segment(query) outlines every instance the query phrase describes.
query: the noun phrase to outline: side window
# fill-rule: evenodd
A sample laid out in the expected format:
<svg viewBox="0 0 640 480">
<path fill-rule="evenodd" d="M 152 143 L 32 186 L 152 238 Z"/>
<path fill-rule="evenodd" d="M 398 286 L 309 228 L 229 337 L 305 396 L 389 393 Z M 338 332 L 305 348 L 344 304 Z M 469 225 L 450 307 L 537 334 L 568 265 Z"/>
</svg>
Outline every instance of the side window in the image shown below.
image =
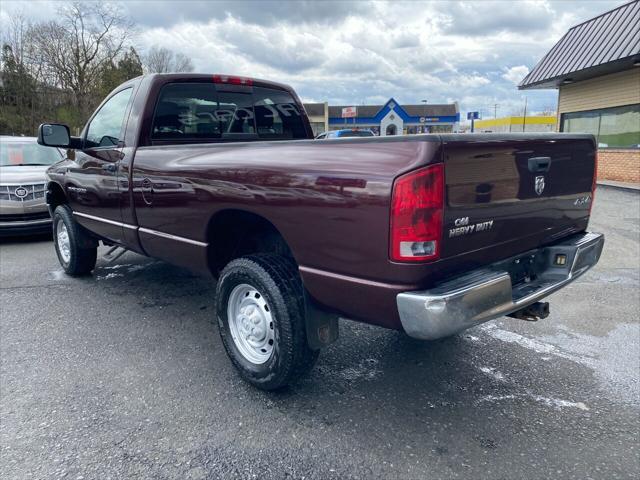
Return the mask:
<svg viewBox="0 0 640 480">
<path fill-rule="evenodd" d="M 88 148 L 112 146 L 116 146 L 119 142 L 127 106 L 132 92 L 132 88 L 128 88 L 117 93 L 108 100 L 101 108 L 93 118 L 89 126 L 86 136 L 85 144 Z"/>
</svg>

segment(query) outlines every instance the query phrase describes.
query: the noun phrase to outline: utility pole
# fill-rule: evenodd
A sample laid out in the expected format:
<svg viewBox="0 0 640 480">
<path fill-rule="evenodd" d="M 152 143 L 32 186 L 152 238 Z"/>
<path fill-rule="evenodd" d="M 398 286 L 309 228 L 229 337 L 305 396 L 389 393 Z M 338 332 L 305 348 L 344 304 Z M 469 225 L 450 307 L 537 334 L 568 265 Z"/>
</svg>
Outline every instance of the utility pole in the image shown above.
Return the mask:
<svg viewBox="0 0 640 480">
<path fill-rule="evenodd" d="M 420 101 L 424 103 L 424 113 L 425 121 L 422 125 L 422 133 L 425 133 L 426 131 L 426 125 L 427 107 L 427 99 L 424 99 Z"/>
<path fill-rule="evenodd" d="M 525 132 L 526 124 L 527 106 L 527 98 L 525 95 L 525 100 L 523 116 L 523 133 Z"/>
<path fill-rule="evenodd" d="M 494 104 L 494 119 L 498 118 L 497 117 L 497 110 L 499 105 L 498 104 Z"/>
</svg>

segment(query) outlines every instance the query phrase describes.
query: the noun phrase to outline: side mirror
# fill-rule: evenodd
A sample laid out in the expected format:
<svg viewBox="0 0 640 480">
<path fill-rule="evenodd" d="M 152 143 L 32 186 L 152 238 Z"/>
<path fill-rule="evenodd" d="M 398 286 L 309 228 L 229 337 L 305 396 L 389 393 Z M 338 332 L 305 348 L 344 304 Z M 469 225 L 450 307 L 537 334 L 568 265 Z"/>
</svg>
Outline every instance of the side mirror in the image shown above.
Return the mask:
<svg viewBox="0 0 640 480">
<path fill-rule="evenodd" d="M 38 144 L 45 146 L 64 148 L 68 148 L 71 147 L 71 139 L 68 126 L 60 124 L 40 124 L 38 131 Z"/>
</svg>

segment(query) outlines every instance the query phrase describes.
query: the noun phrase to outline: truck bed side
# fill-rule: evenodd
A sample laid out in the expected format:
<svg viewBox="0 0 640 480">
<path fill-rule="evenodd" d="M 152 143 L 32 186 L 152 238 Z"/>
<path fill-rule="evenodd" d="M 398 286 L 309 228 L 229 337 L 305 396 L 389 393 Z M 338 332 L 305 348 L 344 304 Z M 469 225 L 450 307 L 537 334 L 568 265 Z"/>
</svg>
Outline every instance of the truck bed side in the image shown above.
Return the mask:
<svg viewBox="0 0 640 480">
<path fill-rule="evenodd" d="M 142 245 L 147 254 L 201 268 L 208 250 L 216 248 L 216 232 L 208 230 L 211 220 L 224 211 L 246 211 L 261 216 L 275 226 L 292 250 L 307 289 L 319 302 L 330 305 L 346 316 L 363 318 L 394 329 L 399 327 L 395 298 L 399 292 L 429 287 L 439 280 L 524 252 L 587 228 L 589 204 L 573 204 L 589 195 L 594 163 L 592 138 L 585 136 L 496 136 L 486 139 L 468 135 L 461 138 L 426 135 L 411 137 L 379 138 L 315 142 L 311 141 L 150 147 L 138 148 L 130 180 Z M 435 262 L 408 264 L 389 260 L 389 232 L 390 198 L 394 179 L 406 172 L 438 162 L 445 162 L 446 190 L 442 258 Z M 552 157 L 553 167 L 547 174 L 550 184 L 545 195 L 536 196 L 530 173 L 520 172 L 523 161 L 545 155 Z M 458 219 L 470 217 L 475 224 L 494 221 L 492 228 L 469 235 L 448 238 Z M 146 205 L 140 190 L 144 180 L 154 183 L 153 205 Z M 573 166 L 562 159 L 573 149 L 577 157 Z M 171 236 L 190 238 L 192 243 L 171 240 Z M 475 197 L 486 190 L 489 184 L 494 195 Z M 473 176 L 473 162 L 480 164 L 479 173 Z M 575 175 L 575 181 L 563 180 L 567 174 Z M 164 237 L 148 231 L 166 233 Z M 469 201 L 467 191 L 474 192 Z"/>
</svg>

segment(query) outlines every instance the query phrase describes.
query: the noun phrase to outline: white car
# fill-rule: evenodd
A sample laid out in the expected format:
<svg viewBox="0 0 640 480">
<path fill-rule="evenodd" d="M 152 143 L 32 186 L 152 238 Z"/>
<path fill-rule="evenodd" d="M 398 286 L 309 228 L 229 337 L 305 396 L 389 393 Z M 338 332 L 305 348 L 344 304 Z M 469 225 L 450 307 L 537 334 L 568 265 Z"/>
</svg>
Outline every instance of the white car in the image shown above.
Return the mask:
<svg viewBox="0 0 640 480">
<path fill-rule="evenodd" d="M 61 160 L 63 156 L 59 150 L 45 147 L 38 145 L 35 137 L 24 137 L 0 136 L 0 236 L 6 236 L 49 232 L 51 228 L 51 220 L 45 198 L 46 187 L 45 172 L 49 166 Z"/>
</svg>

